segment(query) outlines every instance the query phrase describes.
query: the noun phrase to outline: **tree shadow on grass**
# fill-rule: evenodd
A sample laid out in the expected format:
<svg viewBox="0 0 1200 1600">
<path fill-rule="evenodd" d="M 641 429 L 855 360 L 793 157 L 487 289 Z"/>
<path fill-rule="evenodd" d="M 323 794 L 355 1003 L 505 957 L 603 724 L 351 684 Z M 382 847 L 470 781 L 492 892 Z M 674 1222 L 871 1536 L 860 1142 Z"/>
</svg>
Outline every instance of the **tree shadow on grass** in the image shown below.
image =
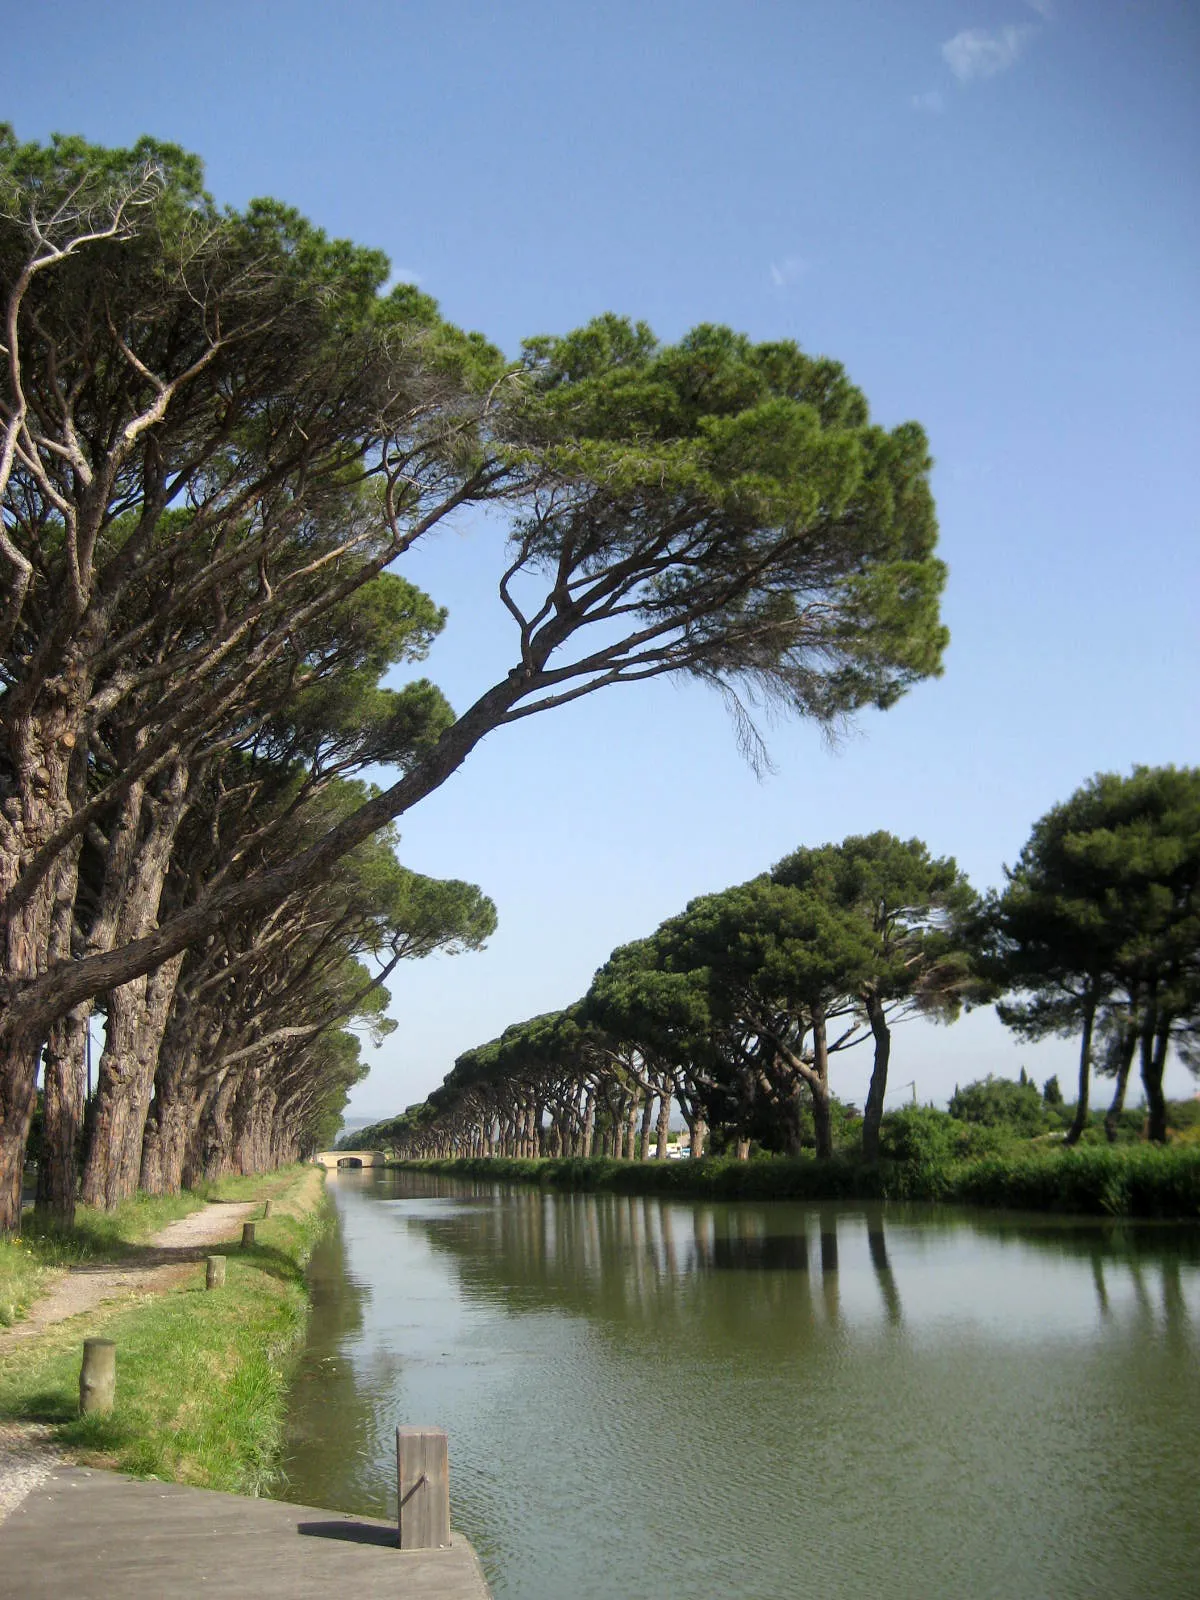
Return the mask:
<svg viewBox="0 0 1200 1600">
<path fill-rule="evenodd" d="M 20 1396 L 10 1404 L 0 1405 L 0 1420 L 31 1422 L 59 1425 L 78 1419 L 78 1400 L 61 1390 L 46 1390 Z"/>
<path fill-rule="evenodd" d="M 249 1247 L 238 1247 L 227 1252 L 228 1256 L 255 1267 L 278 1280 L 295 1284 L 304 1284 L 306 1275 L 305 1269 L 298 1265 L 294 1258 L 278 1247 L 257 1243 Z M 204 1254 L 214 1253 L 210 1250 Z"/>
</svg>

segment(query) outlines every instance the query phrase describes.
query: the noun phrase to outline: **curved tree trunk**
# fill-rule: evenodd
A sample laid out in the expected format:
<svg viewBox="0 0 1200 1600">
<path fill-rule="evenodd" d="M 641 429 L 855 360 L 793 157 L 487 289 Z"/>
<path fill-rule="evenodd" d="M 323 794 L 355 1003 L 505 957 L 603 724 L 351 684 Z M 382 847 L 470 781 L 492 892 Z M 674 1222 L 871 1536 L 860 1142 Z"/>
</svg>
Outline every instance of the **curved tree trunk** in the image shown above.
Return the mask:
<svg viewBox="0 0 1200 1600">
<path fill-rule="evenodd" d="M 886 1093 L 890 1058 L 891 1036 L 883 1003 L 873 992 L 866 997 L 866 1009 L 874 1040 L 874 1057 L 872 1074 L 864 1109 L 862 1129 L 862 1155 L 865 1162 L 876 1163 L 879 1159 L 880 1131 Z"/>
<path fill-rule="evenodd" d="M 1148 1115 L 1147 1137 L 1151 1142 L 1166 1143 L 1168 1134 L 1166 1101 L 1163 1086 L 1163 1078 L 1169 1038 L 1169 1020 L 1156 1010 L 1153 1031 L 1142 1035 L 1141 1076 L 1146 1095 Z"/>
<path fill-rule="evenodd" d="M 1127 1087 L 1138 1039 L 1137 1030 L 1132 1023 L 1126 1023 L 1123 1027 L 1117 1056 L 1114 1092 L 1105 1119 L 1105 1132 L 1109 1143 L 1116 1143 L 1119 1131 L 1119 1120 L 1124 1109 Z"/>
</svg>

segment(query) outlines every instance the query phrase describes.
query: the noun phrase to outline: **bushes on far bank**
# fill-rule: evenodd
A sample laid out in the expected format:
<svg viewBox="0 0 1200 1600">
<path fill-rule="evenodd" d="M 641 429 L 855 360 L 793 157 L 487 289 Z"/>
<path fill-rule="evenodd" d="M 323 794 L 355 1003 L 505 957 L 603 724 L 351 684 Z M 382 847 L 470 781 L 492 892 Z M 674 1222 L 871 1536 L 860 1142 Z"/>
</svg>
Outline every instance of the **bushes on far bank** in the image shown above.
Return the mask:
<svg viewBox="0 0 1200 1600">
<path fill-rule="evenodd" d="M 909 1152 L 904 1159 L 886 1159 L 871 1167 L 844 1155 L 822 1163 L 811 1157 L 630 1162 L 605 1159 L 526 1160 L 494 1158 L 399 1163 L 405 1169 L 484 1181 L 532 1183 L 556 1189 L 737 1199 L 932 1201 L 1026 1210 L 1152 1218 L 1200 1219 L 1200 1145 L 1047 1147 L 1024 1145 L 1020 1150 L 960 1156 L 940 1128 L 917 1107 L 900 1114 Z"/>
</svg>

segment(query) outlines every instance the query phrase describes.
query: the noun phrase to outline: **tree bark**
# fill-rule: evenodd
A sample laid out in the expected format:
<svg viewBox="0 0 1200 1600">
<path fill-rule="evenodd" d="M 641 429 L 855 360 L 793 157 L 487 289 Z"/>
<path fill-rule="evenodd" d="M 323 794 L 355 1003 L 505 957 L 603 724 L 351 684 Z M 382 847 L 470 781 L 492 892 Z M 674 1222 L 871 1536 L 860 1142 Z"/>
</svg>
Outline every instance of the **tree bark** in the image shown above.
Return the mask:
<svg viewBox="0 0 1200 1600">
<path fill-rule="evenodd" d="M 85 1060 L 91 1008 L 86 1002 L 74 1008 L 51 1027 L 44 1053 L 43 1072 L 44 1093 L 42 1150 L 38 1170 L 36 1206 L 58 1222 L 70 1226 L 74 1221 L 78 1180 L 78 1143 L 83 1119 L 85 1092 Z"/>
<path fill-rule="evenodd" d="M 21 1193 L 27 1141 L 36 1099 L 35 1087 L 42 1041 L 18 1036 L 8 1043 L 4 1073 L 0 1077 L 0 1234 L 19 1231 L 21 1211 Z"/>
<path fill-rule="evenodd" d="M 660 1096 L 657 1126 L 657 1143 L 656 1160 L 666 1160 L 669 1137 L 672 1096 L 670 1090 L 664 1087 Z"/>
<path fill-rule="evenodd" d="M 640 1142 L 636 1154 L 643 1162 L 649 1159 L 650 1130 L 653 1121 L 654 1095 L 647 1090 L 643 1104 L 640 1131 Z"/>
<path fill-rule="evenodd" d="M 814 1060 L 813 1064 L 814 1076 L 810 1083 L 812 1095 L 817 1158 L 823 1160 L 829 1159 L 833 1156 L 832 1122 L 828 1076 L 828 1056 L 826 1022 L 823 1010 L 814 1007 L 812 1022 Z"/>
<path fill-rule="evenodd" d="M 1163 1077 L 1169 1038 L 1169 1024 L 1167 1019 L 1158 1014 L 1156 1009 L 1153 1031 L 1143 1033 L 1141 1060 L 1141 1076 L 1146 1095 L 1148 1116 L 1147 1137 L 1151 1142 L 1166 1143 L 1168 1134 L 1166 1102 L 1163 1087 Z"/>
<path fill-rule="evenodd" d="M 1137 1030 L 1130 1022 L 1123 1026 L 1120 1044 L 1120 1052 L 1117 1059 L 1114 1091 L 1110 1105 L 1105 1117 L 1105 1132 L 1109 1143 L 1117 1143 L 1120 1117 L 1124 1109 L 1128 1081 L 1137 1044 Z"/>
<path fill-rule="evenodd" d="M 596 1106 L 594 1091 L 589 1088 L 585 1095 L 585 1107 L 583 1128 L 580 1151 L 582 1158 L 588 1159 L 592 1156 L 594 1143 Z"/>
<path fill-rule="evenodd" d="M 1078 1073 L 1077 1103 L 1074 1117 L 1065 1139 L 1065 1145 L 1070 1146 L 1077 1144 L 1088 1124 L 1092 1042 L 1097 1001 L 1094 995 L 1089 995 L 1084 1011 Z"/>
<path fill-rule="evenodd" d="M 881 1119 L 883 1114 L 890 1060 L 891 1035 L 883 1004 L 878 995 L 871 993 L 866 998 L 866 1008 L 874 1040 L 874 1058 L 872 1074 L 865 1104 L 862 1129 L 862 1156 L 865 1161 L 873 1164 L 879 1161 Z"/>
<path fill-rule="evenodd" d="M 121 987 L 110 995 L 105 1048 L 99 1065 L 91 1139 L 84 1171 L 82 1194 L 85 1203 L 109 1210 L 134 1193 L 141 1172 L 144 1136 L 160 1051 L 183 958 L 178 955 L 148 976 Z"/>
<path fill-rule="evenodd" d="M 72 813 L 74 804 L 86 788 L 87 765 L 82 722 L 90 681 L 74 659 L 65 659 L 39 692 L 14 708 L 15 690 L 4 696 L 8 722 L 6 742 L 12 792 L 0 807 L 0 944 L 9 996 L 22 985 L 45 982 L 48 969 L 70 970 L 80 841 L 65 849 L 28 895 L 9 902 L 20 886 L 24 866 Z M 68 1008 L 56 1008 L 37 1018 L 19 1019 L 9 1001 L 0 1029 L 0 1233 L 16 1231 L 20 1223 L 20 1198 L 29 1129 L 36 1100 L 36 1081 L 42 1045 L 52 1023 Z"/>
</svg>

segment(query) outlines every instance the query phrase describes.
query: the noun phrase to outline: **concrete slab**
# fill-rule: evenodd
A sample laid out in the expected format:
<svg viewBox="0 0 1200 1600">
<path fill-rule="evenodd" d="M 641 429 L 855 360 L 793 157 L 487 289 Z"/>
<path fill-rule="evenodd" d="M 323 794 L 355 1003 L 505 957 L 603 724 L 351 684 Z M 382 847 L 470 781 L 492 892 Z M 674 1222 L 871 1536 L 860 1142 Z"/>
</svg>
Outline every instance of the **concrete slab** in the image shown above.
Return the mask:
<svg viewBox="0 0 1200 1600">
<path fill-rule="evenodd" d="M 58 1468 L 0 1524 L 0 1596 L 5 1600 L 218 1600 L 313 1600 L 340 1591 L 417 1600 L 491 1600 L 471 1545 L 457 1534 L 449 1551 L 399 1551 L 395 1525 L 301 1506 L 125 1477 L 118 1474 L 80 1468 Z"/>
</svg>

